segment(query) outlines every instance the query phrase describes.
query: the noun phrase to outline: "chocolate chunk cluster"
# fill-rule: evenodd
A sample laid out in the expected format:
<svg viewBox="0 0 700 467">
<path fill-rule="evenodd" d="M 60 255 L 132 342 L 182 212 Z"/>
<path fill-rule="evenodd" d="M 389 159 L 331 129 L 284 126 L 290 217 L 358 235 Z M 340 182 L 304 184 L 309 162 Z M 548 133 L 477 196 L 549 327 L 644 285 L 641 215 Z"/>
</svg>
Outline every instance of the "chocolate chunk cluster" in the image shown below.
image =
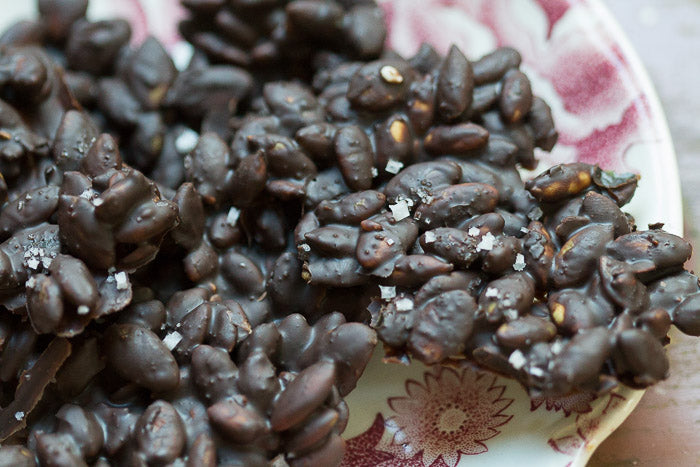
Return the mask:
<svg viewBox="0 0 700 467">
<path fill-rule="evenodd" d="M 130 45 L 130 25 L 122 19 L 86 20 L 87 0 L 38 0 L 39 19 L 17 23 L 0 36 L 0 412 L 0 465 L 49 465 L 332 466 L 342 460 L 348 408 L 343 398 L 353 390 L 380 339 L 390 360 L 417 359 L 430 365 L 461 357 L 521 381 L 533 396 L 561 396 L 577 391 L 607 392 L 619 383 L 642 389 L 668 376 L 664 348 L 671 323 L 690 335 L 700 335 L 700 288 L 696 277 L 682 268 L 692 252 L 687 242 L 654 226 L 642 232 L 622 209 L 635 193 L 637 176 L 617 175 L 584 163 L 559 164 L 524 183 L 518 169 L 535 169 L 537 150 L 550 151 L 558 139 L 549 106 L 533 93 L 517 51 L 506 46 L 474 61 L 452 46 L 444 57 L 426 44 L 410 59 L 384 49 L 385 28 L 380 8 L 372 1 L 182 0 L 189 13 L 179 29 L 196 50 L 187 67 L 179 70 L 156 38 Z"/>
<path fill-rule="evenodd" d="M 386 33 L 383 14 L 373 0 L 346 1 L 320 0 L 244 0 L 240 1 L 210 0 L 183 0 L 182 4 L 189 10 L 190 16 L 180 23 L 180 31 L 183 37 L 204 53 L 214 62 L 256 69 L 259 73 L 285 79 L 310 77 L 309 72 L 316 60 L 327 54 L 366 60 L 376 58 L 383 52 Z"/>
</svg>

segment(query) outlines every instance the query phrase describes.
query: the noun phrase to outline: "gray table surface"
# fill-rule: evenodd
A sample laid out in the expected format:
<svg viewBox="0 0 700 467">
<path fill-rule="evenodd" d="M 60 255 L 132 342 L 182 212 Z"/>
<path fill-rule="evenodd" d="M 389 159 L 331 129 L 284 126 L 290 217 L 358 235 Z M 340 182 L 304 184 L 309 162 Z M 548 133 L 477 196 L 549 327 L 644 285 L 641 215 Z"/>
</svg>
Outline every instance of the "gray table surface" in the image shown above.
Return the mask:
<svg viewBox="0 0 700 467">
<path fill-rule="evenodd" d="M 677 154 L 683 194 L 686 229 L 686 236 L 696 246 L 690 267 L 697 271 L 700 258 L 700 0 L 605 0 L 629 37 L 645 65 L 656 87 L 667 117 Z M 677 335 L 673 335 L 669 351 L 671 363 L 671 378 L 647 391 L 638 407 L 619 429 L 597 450 L 589 465 L 594 467 L 631 465 L 684 467 L 700 464 L 700 339 Z"/>
</svg>

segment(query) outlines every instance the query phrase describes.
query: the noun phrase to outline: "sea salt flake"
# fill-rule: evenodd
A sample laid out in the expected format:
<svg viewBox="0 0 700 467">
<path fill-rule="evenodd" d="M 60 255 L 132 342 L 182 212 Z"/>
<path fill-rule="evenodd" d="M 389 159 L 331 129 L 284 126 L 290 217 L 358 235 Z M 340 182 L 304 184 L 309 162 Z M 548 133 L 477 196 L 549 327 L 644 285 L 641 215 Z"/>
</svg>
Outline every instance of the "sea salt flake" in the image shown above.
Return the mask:
<svg viewBox="0 0 700 467">
<path fill-rule="evenodd" d="M 392 212 L 393 216 L 396 221 L 399 221 L 406 218 L 410 216 L 410 213 L 408 205 L 405 200 L 400 200 L 396 204 L 388 206 Z"/>
<path fill-rule="evenodd" d="M 89 313 L 90 310 L 88 306 L 86 305 L 81 305 L 77 307 L 77 313 L 80 315 L 84 315 L 88 313 Z"/>
<path fill-rule="evenodd" d="M 478 237 L 480 234 L 480 229 L 476 227 L 471 227 L 467 232 L 469 236 L 474 237 Z"/>
<path fill-rule="evenodd" d="M 423 189 L 418 189 L 416 192 L 422 203 L 429 204 L 433 201 L 433 196 L 425 190 Z"/>
<path fill-rule="evenodd" d="M 52 262 L 52 260 L 51 258 L 47 256 L 44 256 L 41 258 L 41 262 L 44 267 L 44 268 L 48 269 L 50 266 Z"/>
<path fill-rule="evenodd" d="M 22 411 L 19 411 L 14 414 L 15 419 L 18 420 L 18 421 L 23 419 L 25 415 L 26 414 Z"/>
<path fill-rule="evenodd" d="M 560 341 L 555 341 L 551 346 L 551 352 L 556 355 L 557 354 L 558 354 L 563 350 L 564 344 Z"/>
<path fill-rule="evenodd" d="M 236 225 L 240 215 L 240 210 L 234 207 L 231 207 L 228 212 L 226 219 L 226 223 L 230 226 L 232 227 Z"/>
<path fill-rule="evenodd" d="M 379 174 L 379 173 L 376 167 L 372 167 L 371 172 L 373 178 L 376 178 Z"/>
<path fill-rule="evenodd" d="M 170 51 L 171 57 L 175 66 L 177 70 L 181 71 L 185 70 L 188 66 L 191 60 L 194 53 L 194 49 L 192 45 L 186 41 L 182 40 L 175 43 L 172 47 Z"/>
<path fill-rule="evenodd" d="M 514 350 L 510 355 L 508 361 L 514 369 L 519 370 L 524 367 L 527 362 L 527 360 L 521 350 Z"/>
<path fill-rule="evenodd" d="M 127 276 L 125 272 L 122 271 L 114 275 L 116 282 L 116 286 L 117 290 L 126 290 L 128 287 L 128 283 Z"/>
<path fill-rule="evenodd" d="M 432 243 L 436 241 L 436 236 L 434 232 L 430 231 L 426 231 L 424 235 L 425 243 Z"/>
<path fill-rule="evenodd" d="M 176 150 L 181 154 L 187 154 L 191 152 L 196 146 L 198 141 L 199 135 L 197 132 L 189 128 L 187 128 L 176 138 L 175 143 Z"/>
<path fill-rule="evenodd" d="M 387 245 L 391 246 L 395 244 L 395 241 L 391 238 L 387 238 L 386 241 Z"/>
<path fill-rule="evenodd" d="M 25 283 L 25 287 L 31 289 L 32 289 L 36 286 L 37 282 L 36 278 L 33 276 L 32 275 Z"/>
<path fill-rule="evenodd" d="M 508 321 L 512 321 L 518 318 L 518 311 L 512 308 L 508 308 L 503 311 L 503 315 Z"/>
<path fill-rule="evenodd" d="M 385 168 L 385 171 L 389 173 L 396 174 L 403 168 L 404 164 L 401 162 L 393 159 L 389 159 Z"/>
<path fill-rule="evenodd" d="M 173 331 L 165 336 L 162 342 L 169 350 L 173 350 L 179 343 L 184 337 L 177 331 Z"/>
<path fill-rule="evenodd" d="M 36 270 L 38 267 L 40 263 L 40 261 L 36 258 L 32 257 L 27 260 L 27 266 L 31 269 Z"/>
<path fill-rule="evenodd" d="M 414 307 L 413 301 L 409 298 L 404 298 L 399 299 L 395 303 L 396 309 L 399 311 L 408 311 L 413 309 Z"/>
<path fill-rule="evenodd" d="M 382 300 L 390 300 L 395 297 L 396 297 L 396 287 L 392 286 L 383 286 L 379 285 Z"/>
<path fill-rule="evenodd" d="M 300 247 L 302 251 L 309 252 L 311 251 L 311 247 L 307 244 L 305 243 L 301 243 L 299 247 Z"/>
<path fill-rule="evenodd" d="M 374 300 L 368 305 L 367 310 L 369 311 L 371 318 L 371 325 L 377 325 L 380 318 L 380 312 L 382 307 L 379 300 Z"/>
<path fill-rule="evenodd" d="M 493 298 L 498 297 L 499 293 L 498 288 L 488 287 L 485 292 L 485 297 L 491 298 L 492 296 Z"/>
<path fill-rule="evenodd" d="M 477 245 L 476 250 L 478 252 L 484 250 L 490 251 L 493 247 L 496 239 L 490 232 L 487 232 L 482 238 L 479 244 Z"/>
<path fill-rule="evenodd" d="M 531 231 L 529 229 L 525 227 L 521 227 L 520 229 L 520 233 L 521 232 L 525 234 L 527 234 Z"/>
<path fill-rule="evenodd" d="M 525 269 L 526 265 L 524 255 L 520 253 L 519 253 L 517 254 L 516 255 L 515 262 L 513 265 L 513 269 L 517 271 L 521 271 Z"/>
<path fill-rule="evenodd" d="M 540 377 L 544 376 L 544 372 L 541 368 L 535 367 L 531 367 L 529 370 L 530 374 L 536 377 Z"/>
</svg>

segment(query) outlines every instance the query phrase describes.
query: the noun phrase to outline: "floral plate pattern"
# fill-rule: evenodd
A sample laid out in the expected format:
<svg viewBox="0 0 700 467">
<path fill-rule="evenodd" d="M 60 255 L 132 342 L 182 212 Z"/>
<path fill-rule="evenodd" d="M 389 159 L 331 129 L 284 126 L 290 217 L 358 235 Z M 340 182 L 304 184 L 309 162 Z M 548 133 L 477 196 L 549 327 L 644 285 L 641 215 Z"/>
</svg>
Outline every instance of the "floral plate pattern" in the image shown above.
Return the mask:
<svg viewBox="0 0 700 467">
<path fill-rule="evenodd" d="M 634 171 L 643 176 L 636 196 L 628 208 L 640 225 L 661 220 L 669 232 L 682 233 L 682 218 L 678 172 L 670 137 L 659 102 L 644 69 L 621 30 L 600 0 L 380 0 L 389 25 L 388 45 L 408 56 L 417 50 L 421 42 L 429 42 L 442 53 L 454 42 L 471 58 L 477 58 L 498 46 L 513 45 L 523 54 L 523 68 L 531 79 L 534 91 L 550 103 L 561 138 L 552 154 L 540 153 L 541 167 L 572 160 L 596 163 L 607 169 Z M 552 466 L 583 466 L 600 443 L 630 414 L 644 392 L 621 387 L 599 399 L 584 393 L 558 399 L 531 399 L 519 383 L 468 364 L 427 367 L 417 361 L 408 366 L 384 364 L 379 347 L 356 389 L 347 399 L 351 415 L 345 435 L 348 447 L 343 467 L 431 467 L 523 465 Z M 93 19 L 118 15 L 131 21 L 135 43 L 152 34 L 159 38 L 173 54 L 176 64 L 186 63 L 189 51 L 177 35 L 177 23 L 184 13 L 178 0 L 91 0 L 89 14 Z M 0 20 L 0 30 L 16 20 L 34 16 L 34 1 L 8 3 Z"/>
</svg>

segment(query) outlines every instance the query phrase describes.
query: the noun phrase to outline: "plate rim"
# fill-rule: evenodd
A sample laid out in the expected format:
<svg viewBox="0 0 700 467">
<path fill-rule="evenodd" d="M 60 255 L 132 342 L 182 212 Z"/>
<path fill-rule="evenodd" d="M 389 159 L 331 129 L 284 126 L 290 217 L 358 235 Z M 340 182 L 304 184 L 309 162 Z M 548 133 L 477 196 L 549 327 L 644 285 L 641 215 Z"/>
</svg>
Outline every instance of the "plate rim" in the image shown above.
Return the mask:
<svg viewBox="0 0 700 467">
<path fill-rule="evenodd" d="M 662 153 L 657 157 L 661 160 L 668 162 L 659 165 L 664 172 L 654 177 L 674 182 L 672 186 L 667 187 L 667 197 L 670 202 L 665 213 L 666 227 L 671 231 L 679 235 L 684 235 L 684 224 L 683 205 L 678 161 L 665 111 L 652 80 L 642 60 L 628 36 L 612 12 L 602 0 L 583 0 L 591 9 L 594 15 L 598 16 L 603 25 L 610 33 L 615 42 L 619 46 L 625 61 L 629 67 L 631 76 L 636 80 L 641 92 L 648 100 L 649 114 L 653 126 L 659 137 L 659 148 Z M 569 4 L 573 6 L 572 0 L 567 0 Z"/>
</svg>

